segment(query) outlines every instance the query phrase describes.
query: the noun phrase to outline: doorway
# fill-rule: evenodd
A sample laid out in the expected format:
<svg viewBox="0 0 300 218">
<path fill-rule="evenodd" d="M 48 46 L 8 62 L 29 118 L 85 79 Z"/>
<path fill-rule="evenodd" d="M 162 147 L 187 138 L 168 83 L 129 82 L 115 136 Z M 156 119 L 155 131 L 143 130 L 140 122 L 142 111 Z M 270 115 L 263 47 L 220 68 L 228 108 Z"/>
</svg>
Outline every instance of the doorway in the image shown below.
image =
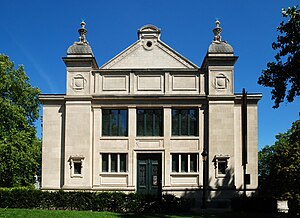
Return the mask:
<svg viewBox="0 0 300 218">
<path fill-rule="evenodd" d="M 138 193 L 145 195 L 159 196 L 161 195 L 162 181 L 162 166 L 161 162 L 162 156 L 161 154 L 154 154 L 150 153 L 152 154 L 137 154 L 137 189 Z"/>
</svg>

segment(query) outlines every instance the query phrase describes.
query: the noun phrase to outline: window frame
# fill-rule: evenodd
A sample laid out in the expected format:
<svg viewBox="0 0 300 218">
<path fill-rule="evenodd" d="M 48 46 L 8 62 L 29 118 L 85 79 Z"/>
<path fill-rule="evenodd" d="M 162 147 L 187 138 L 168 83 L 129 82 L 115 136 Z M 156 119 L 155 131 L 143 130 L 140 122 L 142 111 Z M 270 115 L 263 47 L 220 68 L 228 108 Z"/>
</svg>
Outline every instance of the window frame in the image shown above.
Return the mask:
<svg viewBox="0 0 300 218">
<path fill-rule="evenodd" d="M 176 136 L 174 137 L 181 136 L 186 136 L 188 137 L 199 136 L 199 112 L 198 108 L 172 108 L 171 115 L 171 122 L 172 126 L 171 131 L 172 136 Z M 182 113 L 185 111 L 187 111 L 187 118 L 186 123 L 187 121 L 186 127 L 182 127 L 186 125 L 183 124 L 184 121 L 184 117 L 183 119 L 184 114 Z M 191 112 L 194 111 L 195 115 L 195 120 L 193 123 L 191 117 Z M 178 130 L 175 131 L 175 127 L 177 122 Z M 178 116 L 174 113 L 177 111 L 179 111 Z M 195 127 L 194 125 L 194 131 L 192 131 L 192 127 L 194 123 Z M 187 131 L 186 135 L 183 131 L 184 131 L 185 128 Z"/>
<path fill-rule="evenodd" d="M 214 164 L 215 168 L 215 178 L 222 178 L 226 177 L 228 170 L 227 171 L 228 167 L 228 164 L 230 156 L 228 155 L 215 155 L 213 159 Z M 220 164 L 224 164 L 225 168 L 225 172 L 220 172 Z"/>
<path fill-rule="evenodd" d="M 68 162 L 69 160 L 70 170 L 70 177 L 73 178 L 83 178 L 83 165 L 84 167 L 83 163 L 84 157 L 82 156 L 70 156 Z M 75 171 L 77 167 L 75 167 L 75 164 L 80 164 L 80 166 L 81 168 L 79 173 L 75 172 Z"/>
<path fill-rule="evenodd" d="M 100 153 L 101 159 L 100 161 L 101 165 L 101 173 L 128 173 L 128 153 L 106 153 L 102 152 L 104 153 Z M 103 158 L 104 156 L 107 157 L 106 169 L 104 169 Z M 115 157 L 116 157 L 115 162 L 114 164 L 112 161 L 112 156 Z M 115 166 L 113 170 L 112 168 L 113 164 Z M 124 163 L 122 164 L 121 164 L 121 160 L 122 162 Z M 121 166 L 124 165 L 124 167 Z M 124 162 L 123 161 L 125 160 L 125 162 Z M 125 163 L 125 165 L 123 164 Z"/>
<path fill-rule="evenodd" d="M 182 174 L 187 173 L 198 173 L 199 171 L 199 153 L 171 153 L 171 173 L 177 174 L 176 173 Z M 196 170 L 192 170 L 191 157 L 192 156 L 197 157 L 193 160 L 196 160 L 196 162 L 193 168 L 196 166 Z M 184 160 L 186 162 L 184 166 L 183 168 L 183 164 Z M 175 162 L 178 161 L 178 163 Z M 185 158 L 182 158 L 183 157 Z"/>
</svg>

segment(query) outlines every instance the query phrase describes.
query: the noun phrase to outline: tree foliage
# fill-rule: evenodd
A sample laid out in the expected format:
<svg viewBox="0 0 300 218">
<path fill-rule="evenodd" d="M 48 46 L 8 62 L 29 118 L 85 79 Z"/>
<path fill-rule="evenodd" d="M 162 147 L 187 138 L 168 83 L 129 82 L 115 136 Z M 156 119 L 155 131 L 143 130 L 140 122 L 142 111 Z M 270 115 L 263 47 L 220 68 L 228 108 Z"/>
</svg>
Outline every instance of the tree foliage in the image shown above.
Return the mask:
<svg viewBox="0 0 300 218">
<path fill-rule="evenodd" d="M 276 136 L 276 141 L 274 145 L 264 147 L 259 153 L 259 173 L 262 179 L 261 184 L 261 192 L 265 195 L 274 197 L 279 198 L 292 199 L 297 204 L 299 210 L 300 202 L 300 186 L 299 182 L 300 174 L 300 120 L 293 123 L 291 128 L 285 133 L 281 133 Z"/>
<path fill-rule="evenodd" d="M 300 95 L 300 27 L 300 10 L 297 5 L 293 7 L 287 9 L 282 9 L 282 13 L 283 17 L 287 20 L 286 22 L 282 21 L 277 29 L 281 34 L 277 37 L 277 42 L 272 42 L 272 48 L 279 51 L 275 56 L 276 62 L 269 62 L 267 65 L 267 69 L 263 71 L 261 75 L 258 80 L 258 84 L 262 85 L 266 87 L 271 87 L 272 100 L 275 100 L 274 108 L 278 108 L 280 103 L 284 101 L 286 97 L 287 102 L 293 102 L 295 98 Z"/>
<path fill-rule="evenodd" d="M 38 95 L 40 92 L 38 88 L 34 88 L 30 85 L 29 80 L 21 65 L 16 70 L 13 64 L 6 55 L 0 54 L 0 139 L 0 187 L 25 186 L 31 184 L 34 180 L 34 176 L 39 166 L 41 151 L 41 145 L 40 140 L 36 138 L 36 131 L 34 124 L 38 117 L 38 108 L 39 104 Z"/>
</svg>

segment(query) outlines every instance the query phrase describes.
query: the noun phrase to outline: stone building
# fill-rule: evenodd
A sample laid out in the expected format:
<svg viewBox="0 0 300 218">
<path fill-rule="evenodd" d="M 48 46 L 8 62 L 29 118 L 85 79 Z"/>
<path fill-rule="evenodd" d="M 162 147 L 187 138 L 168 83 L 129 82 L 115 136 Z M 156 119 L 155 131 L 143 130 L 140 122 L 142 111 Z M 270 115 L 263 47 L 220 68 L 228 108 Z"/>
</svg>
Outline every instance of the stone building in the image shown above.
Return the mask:
<svg viewBox="0 0 300 218">
<path fill-rule="evenodd" d="M 162 193 L 171 193 L 181 196 L 187 196 L 201 201 L 204 183 L 208 201 L 228 199 L 243 188 L 241 105 L 242 94 L 234 94 L 234 65 L 238 58 L 229 44 L 221 39 L 221 28 L 216 20 L 216 26 L 213 30 L 214 37 L 200 68 L 161 41 L 161 30 L 152 25 L 147 25 L 138 30 L 138 40 L 108 62 L 99 67 L 86 37 L 87 31 L 83 21 L 79 30 L 80 40 L 69 47 L 63 60 L 66 65 L 66 94 L 43 94 L 39 96 L 43 104 L 42 190 L 80 190 L 137 192 L 158 195 Z M 257 102 L 261 99 L 261 94 L 248 94 L 247 101 L 247 136 L 247 150 L 248 162 L 246 171 L 248 180 L 246 187 L 248 191 L 256 190 L 258 181 L 257 139 Z"/>
</svg>

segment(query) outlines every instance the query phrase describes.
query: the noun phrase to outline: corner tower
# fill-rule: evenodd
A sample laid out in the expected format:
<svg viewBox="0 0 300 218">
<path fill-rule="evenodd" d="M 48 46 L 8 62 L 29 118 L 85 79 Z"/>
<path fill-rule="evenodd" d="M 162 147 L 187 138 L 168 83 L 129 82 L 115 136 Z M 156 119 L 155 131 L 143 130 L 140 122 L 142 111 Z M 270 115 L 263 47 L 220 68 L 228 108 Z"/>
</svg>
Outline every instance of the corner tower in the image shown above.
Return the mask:
<svg viewBox="0 0 300 218">
<path fill-rule="evenodd" d="M 238 57 L 234 55 L 234 51 L 231 45 L 226 42 L 227 41 L 222 41 L 221 35 L 222 29 L 220 26 L 220 22 L 217 20 L 215 23 L 216 26 L 213 30 L 214 35 L 214 39 L 210 45 L 207 52 L 206 56 L 202 64 L 201 69 L 205 72 L 206 82 L 206 93 L 210 96 L 215 96 L 234 95 L 234 65 Z"/>
<path fill-rule="evenodd" d="M 98 69 L 98 66 L 95 58 L 93 54 L 92 49 L 88 42 L 86 38 L 87 32 L 88 32 L 85 27 L 86 23 L 82 21 L 81 23 L 81 27 L 78 31 L 80 36 L 79 37 L 79 42 L 75 42 L 68 48 L 67 53 L 67 57 L 63 58 L 64 62 L 66 65 L 67 74 L 66 93 L 68 95 L 86 95 L 91 94 L 91 86 L 92 88 L 91 81 L 92 83 L 91 76 L 91 70 Z"/>
</svg>

